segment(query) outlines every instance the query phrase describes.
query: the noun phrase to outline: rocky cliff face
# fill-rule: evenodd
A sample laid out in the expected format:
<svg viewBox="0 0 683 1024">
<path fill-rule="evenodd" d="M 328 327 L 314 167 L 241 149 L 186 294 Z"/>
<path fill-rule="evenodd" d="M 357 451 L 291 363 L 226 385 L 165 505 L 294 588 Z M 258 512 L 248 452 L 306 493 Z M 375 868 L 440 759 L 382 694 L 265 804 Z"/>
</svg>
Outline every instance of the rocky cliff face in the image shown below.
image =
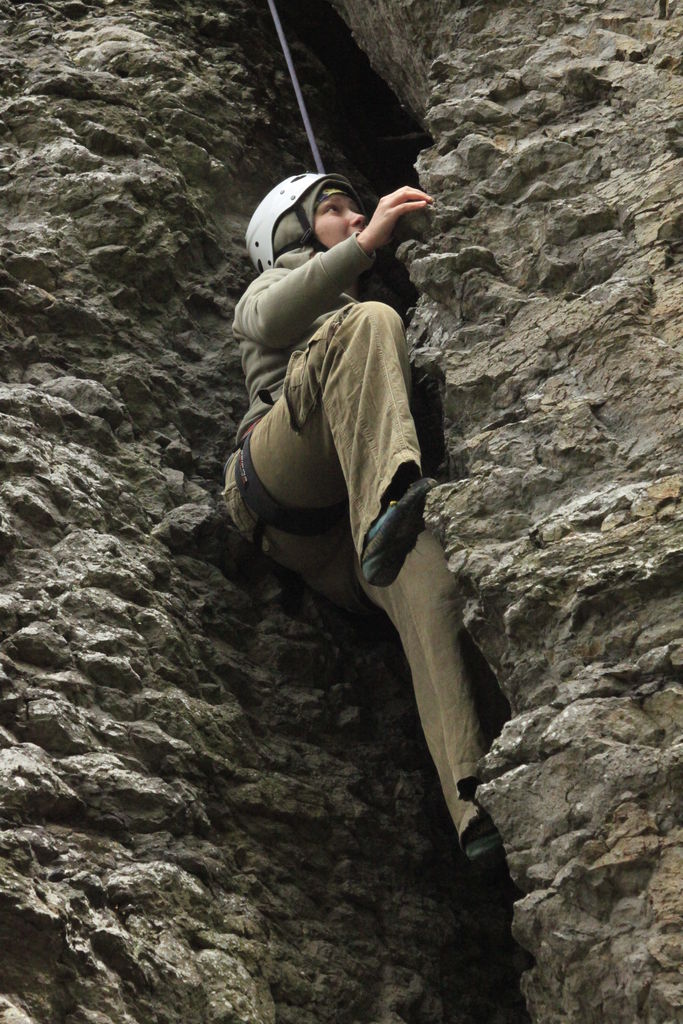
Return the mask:
<svg viewBox="0 0 683 1024">
<path fill-rule="evenodd" d="M 527 1020 L 517 981 L 529 960 L 509 935 L 511 890 L 475 877 L 458 854 L 421 739 L 401 654 L 390 631 L 358 625 L 273 572 L 231 529 L 220 507 L 220 467 L 243 407 L 240 370 L 230 335 L 230 310 L 250 277 L 241 242 L 250 210 L 274 180 L 310 162 L 266 8 L 243 0 L 75 0 L 15 3 L 0 0 L 0 201 L 5 229 L 0 244 L 0 640 L 0 1020 L 9 1024 L 201 1024 L 517 1024 Z M 675 343 L 680 336 L 680 16 L 653 3 L 480 3 L 335 0 L 362 48 L 435 143 L 420 156 L 419 176 L 438 201 L 432 225 L 400 251 L 421 296 L 410 326 L 417 365 L 440 383 L 447 422 L 448 473 L 429 510 L 460 583 L 467 626 L 510 701 L 513 716 L 486 761 L 484 798 L 503 834 L 515 884 L 514 934 L 536 960 L 522 983 L 535 1022 L 674 1021 L 681 918 L 676 751 L 680 704 L 672 684 L 681 659 L 674 592 L 679 561 Z M 372 170 L 344 151 L 334 87 L 316 55 L 299 44 L 294 40 L 307 94 L 330 127 L 321 133 L 325 160 L 373 185 Z"/>
</svg>

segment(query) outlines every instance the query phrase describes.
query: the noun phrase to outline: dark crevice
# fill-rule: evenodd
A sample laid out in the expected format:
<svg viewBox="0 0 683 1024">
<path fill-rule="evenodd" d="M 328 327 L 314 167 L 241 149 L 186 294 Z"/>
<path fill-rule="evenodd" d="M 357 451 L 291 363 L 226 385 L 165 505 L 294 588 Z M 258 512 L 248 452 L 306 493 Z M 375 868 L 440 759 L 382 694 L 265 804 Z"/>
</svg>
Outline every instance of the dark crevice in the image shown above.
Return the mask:
<svg viewBox="0 0 683 1024">
<path fill-rule="evenodd" d="M 421 149 L 432 144 L 432 139 L 404 107 L 390 88 L 373 70 L 367 57 L 354 41 L 349 28 L 329 4 L 314 0 L 299 0 L 294 4 L 281 5 L 280 15 L 289 40 L 299 39 L 325 68 L 334 89 L 335 123 L 327 126 L 338 147 L 365 176 L 380 196 L 404 184 L 418 185 L 414 164 Z M 311 109 L 310 114 L 315 128 L 315 111 Z"/>
<path fill-rule="evenodd" d="M 511 710 L 509 702 L 500 687 L 496 676 L 468 631 L 463 630 L 461 637 L 461 644 L 464 660 L 474 684 L 476 706 L 483 729 L 489 743 L 499 736 L 505 724 L 511 717 Z"/>
</svg>

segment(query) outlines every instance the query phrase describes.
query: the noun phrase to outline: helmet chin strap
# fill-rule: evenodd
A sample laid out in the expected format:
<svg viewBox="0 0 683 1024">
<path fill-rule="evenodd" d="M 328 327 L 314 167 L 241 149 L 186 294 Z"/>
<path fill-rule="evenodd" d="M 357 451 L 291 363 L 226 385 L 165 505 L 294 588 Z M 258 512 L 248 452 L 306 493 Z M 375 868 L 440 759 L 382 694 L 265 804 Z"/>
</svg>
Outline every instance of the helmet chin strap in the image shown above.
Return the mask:
<svg viewBox="0 0 683 1024">
<path fill-rule="evenodd" d="M 276 255 L 276 259 L 288 252 L 304 247 L 308 246 L 319 252 L 324 252 L 328 251 L 329 247 L 323 244 L 315 234 L 303 208 L 299 204 L 293 208 L 302 229 L 302 234 L 300 238 L 278 250 Z"/>
<path fill-rule="evenodd" d="M 298 243 L 298 246 L 310 246 L 317 251 L 323 252 L 328 251 L 328 246 L 325 246 L 317 237 L 302 206 L 298 204 L 295 208 L 295 212 L 301 226 L 303 233 Z"/>
</svg>

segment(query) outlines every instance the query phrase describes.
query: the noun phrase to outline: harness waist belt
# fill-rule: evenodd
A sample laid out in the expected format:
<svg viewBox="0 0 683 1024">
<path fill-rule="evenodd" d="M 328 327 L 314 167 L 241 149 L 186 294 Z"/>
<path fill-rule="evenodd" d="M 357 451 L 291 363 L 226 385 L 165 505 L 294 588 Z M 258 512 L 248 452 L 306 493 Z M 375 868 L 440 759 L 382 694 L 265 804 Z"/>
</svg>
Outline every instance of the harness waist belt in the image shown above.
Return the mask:
<svg viewBox="0 0 683 1024">
<path fill-rule="evenodd" d="M 244 501 L 263 523 L 285 532 L 300 536 L 311 536 L 324 533 L 334 525 L 345 514 L 347 507 L 346 500 L 330 506 L 309 508 L 295 508 L 282 506 L 270 495 L 256 474 L 250 452 L 250 434 L 247 434 L 237 455 L 235 477 L 238 489 Z"/>
</svg>

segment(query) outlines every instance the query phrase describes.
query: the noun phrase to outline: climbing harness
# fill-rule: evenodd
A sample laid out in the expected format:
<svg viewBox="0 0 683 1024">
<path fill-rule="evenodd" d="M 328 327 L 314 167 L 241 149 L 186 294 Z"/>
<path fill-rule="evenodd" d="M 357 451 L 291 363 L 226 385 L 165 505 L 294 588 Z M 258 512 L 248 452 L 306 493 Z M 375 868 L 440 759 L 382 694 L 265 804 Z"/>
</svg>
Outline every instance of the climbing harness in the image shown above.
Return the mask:
<svg viewBox="0 0 683 1024">
<path fill-rule="evenodd" d="M 316 168 L 319 174 L 325 174 L 325 169 L 321 159 L 311 124 L 291 56 L 289 48 L 275 4 L 274 0 L 267 0 L 289 72 L 314 160 Z"/>
<path fill-rule="evenodd" d="M 278 503 L 266 489 L 256 473 L 250 453 L 250 443 L 251 433 L 247 433 L 236 456 L 235 479 L 238 490 L 244 501 L 259 520 L 257 535 L 259 539 L 265 525 L 271 526 L 284 532 L 299 536 L 314 536 L 324 533 L 337 523 L 347 511 L 347 499 L 330 506 L 307 508 L 287 507 Z"/>
</svg>

